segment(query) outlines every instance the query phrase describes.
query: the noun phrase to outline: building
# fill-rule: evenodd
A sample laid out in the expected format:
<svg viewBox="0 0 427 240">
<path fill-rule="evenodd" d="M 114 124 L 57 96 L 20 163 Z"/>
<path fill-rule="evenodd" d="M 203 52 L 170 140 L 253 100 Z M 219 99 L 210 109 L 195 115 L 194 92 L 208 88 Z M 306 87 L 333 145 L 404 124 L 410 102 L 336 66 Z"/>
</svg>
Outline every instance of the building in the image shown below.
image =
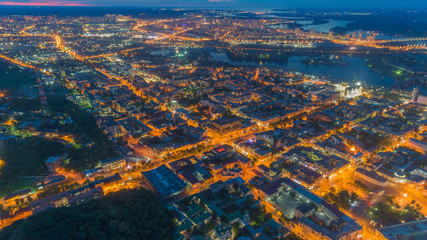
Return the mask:
<svg viewBox="0 0 427 240">
<path fill-rule="evenodd" d="M 48 198 L 44 198 L 33 202 L 31 202 L 30 207 L 31 208 L 33 213 L 36 213 L 44 211 L 49 209 L 61 207 L 65 206 L 69 206 L 68 198 L 70 194 L 67 190 L 66 192 L 62 192 L 54 195 Z"/>
<path fill-rule="evenodd" d="M 104 124 L 105 128 L 111 136 L 116 138 L 117 137 L 123 136 L 123 133 L 120 125 L 115 121 L 109 121 Z"/>
<path fill-rule="evenodd" d="M 3 135 L 1 136 L 0 137 L 0 149 L 1 149 L 7 146 L 12 145 L 16 143 L 16 137 L 12 135 L 11 136 L 7 136 Z"/>
<path fill-rule="evenodd" d="M 356 85 L 346 88 L 344 96 L 348 98 L 353 98 L 362 95 L 363 91 L 363 87 L 359 84 L 361 83 L 357 83 Z"/>
<path fill-rule="evenodd" d="M 103 171 L 106 172 L 116 170 L 122 168 L 126 166 L 126 162 L 125 158 L 121 157 L 116 157 L 118 158 L 109 159 L 105 159 L 100 161 L 100 164 Z"/>
<path fill-rule="evenodd" d="M 64 159 L 63 157 L 49 157 L 45 162 L 45 164 L 49 172 L 54 173 L 59 169 Z"/>
<path fill-rule="evenodd" d="M 376 229 L 376 239 L 385 240 L 404 240 L 427 239 L 427 219 L 420 220 L 399 224 L 384 227 Z"/>
<path fill-rule="evenodd" d="M 307 239 L 349 240 L 357 239 L 361 236 L 363 228 L 355 221 L 328 202 L 324 199 L 316 195 L 303 186 L 288 178 L 283 178 L 260 187 L 258 186 L 260 195 L 267 201 L 273 204 L 275 208 L 288 218 L 298 218 L 297 226 L 300 227 L 306 237 L 311 236 Z"/>
<path fill-rule="evenodd" d="M 222 224 L 220 225 L 215 227 L 214 231 L 215 233 L 215 239 L 224 240 L 231 239 L 232 234 L 231 227 L 231 226 L 226 224 Z"/>
<path fill-rule="evenodd" d="M 104 194 L 102 187 L 94 187 L 92 183 L 90 185 L 82 187 L 78 189 L 71 191 L 67 191 L 59 193 L 47 198 L 44 198 L 31 202 L 29 206 L 33 214 L 44 211 L 49 209 L 67 206 L 80 205 L 94 199 L 102 197 Z"/>
<path fill-rule="evenodd" d="M 159 167 L 149 171 L 141 172 L 143 181 L 163 198 L 168 199 L 180 194 L 184 192 L 187 185 L 184 181 L 179 178 L 173 171 L 163 164 Z"/>
<path fill-rule="evenodd" d="M 207 183 L 211 183 L 213 180 L 213 175 L 206 169 L 200 166 L 200 162 L 198 158 L 194 156 L 190 156 L 192 157 L 185 158 L 169 163 L 170 168 L 178 175 L 188 184 L 193 187 L 198 187 L 202 184 Z"/>
<path fill-rule="evenodd" d="M 230 134 L 240 130 L 242 127 L 241 119 L 237 117 L 223 117 L 212 121 L 211 127 L 215 134 L 222 136 Z"/>
<path fill-rule="evenodd" d="M 360 82 L 355 83 L 357 84 L 350 84 L 346 83 L 338 84 L 336 85 L 337 89 L 337 90 L 341 92 L 345 98 L 353 98 L 362 95 L 363 91 L 363 87 Z"/>
<path fill-rule="evenodd" d="M 315 210 L 315 206 L 311 204 L 305 203 L 301 205 L 300 205 L 297 207 L 296 208 L 294 214 L 297 219 L 298 219 L 309 216 L 313 214 Z"/>
<path fill-rule="evenodd" d="M 274 168 L 270 168 L 262 164 L 257 167 L 258 169 L 262 174 L 268 181 L 273 182 L 280 179 L 282 176 L 282 172 L 280 172 L 280 170 Z"/>
<path fill-rule="evenodd" d="M 345 142 L 343 139 L 338 136 L 334 135 L 322 142 L 318 142 L 315 146 L 319 148 L 329 155 L 334 155 L 341 158 L 349 161 L 353 164 L 358 164 L 362 162 L 363 160 L 363 153 L 359 152 L 355 152 L 355 149 L 350 148 Z"/>
<path fill-rule="evenodd" d="M 416 89 L 415 87 L 413 91 L 412 98 L 413 102 L 425 105 L 427 105 L 427 96 L 423 95 L 422 96 L 419 92 L 419 88 L 417 86 Z"/>
<path fill-rule="evenodd" d="M 126 183 L 120 175 L 119 173 L 115 173 L 114 175 L 97 181 L 91 183 L 88 185 L 92 188 L 99 187 L 101 187 L 105 195 L 106 194 L 112 191 L 116 191 L 122 188 Z"/>
<path fill-rule="evenodd" d="M 0 223 L 3 224 L 7 224 L 9 223 L 11 218 L 10 213 L 9 211 L 0 211 Z"/>
<path fill-rule="evenodd" d="M 203 225 L 207 224 L 212 220 L 212 215 L 209 211 L 209 209 L 204 207 L 207 204 L 196 194 L 183 199 L 173 203 L 169 208 L 169 209 L 173 211 L 177 217 L 182 224 L 177 226 L 180 233 L 190 228 L 195 227 L 199 227 Z"/>
<path fill-rule="evenodd" d="M 382 187 L 386 187 L 388 184 L 388 180 L 385 178 L 379 175 L 374 171 L 367 170 L 362 168 L 357 168 L 355 171 L 354 175 L 356 179 L 378 186 Z"/>
<path fill-rule="evenodd" d="M 414 150 L 422 153 L 425 154 L 427 153 L 427 143 L 425 143 L 416 139 L 412 138 L 410 138 L 407 142 L 407 144 L 406 144 L 409 149 L 413 149 Z"/>
<path fill-rule="evenodd" d="M 32 190 L 29 188 L 27 189 L 19 190 L 12 193 L 8 195 L 4 198 L 4 202 L 8 205 L 9 205 L 13 204 L 16 199 L 24 199 L 31 195 L 32 194 Z"/>
<path fill-rule="evenodd" d="M 37 189 L 46 188 L 47 188 L 63 184 L 68 182 L 70 180 L 65 177 L 66 176 L 54 174 L 56 175 L 52 175 L 44 177 L 42 181 L 40 181 L 37 185 Z"/>
</svg>

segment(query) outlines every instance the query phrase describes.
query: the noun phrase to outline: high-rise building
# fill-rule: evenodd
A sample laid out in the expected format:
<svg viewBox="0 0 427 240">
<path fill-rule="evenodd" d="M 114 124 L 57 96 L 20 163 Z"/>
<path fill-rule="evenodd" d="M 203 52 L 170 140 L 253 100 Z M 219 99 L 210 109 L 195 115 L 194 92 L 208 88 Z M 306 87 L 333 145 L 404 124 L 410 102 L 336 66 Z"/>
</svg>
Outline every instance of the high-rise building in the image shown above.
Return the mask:
<svg viewBox="0 0 427 240">
<path fill-rule="evenodd" d="M 364 31 L 360 30 L 358 32 L 358 39 L 362 39 L 363 37 L 363 32 Z"/>
</svg>

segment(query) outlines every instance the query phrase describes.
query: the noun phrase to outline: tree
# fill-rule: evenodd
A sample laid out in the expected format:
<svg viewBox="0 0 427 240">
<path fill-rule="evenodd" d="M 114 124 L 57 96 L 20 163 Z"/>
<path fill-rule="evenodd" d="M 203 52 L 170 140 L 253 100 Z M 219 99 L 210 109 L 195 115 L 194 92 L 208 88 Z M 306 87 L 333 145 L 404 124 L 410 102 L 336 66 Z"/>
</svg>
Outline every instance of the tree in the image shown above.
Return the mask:
<svg viewBox="0 0 427 240">
<path fill-rule="evenodd" d="M 228 223 L 229 222 L 228 218 L 224 215 L 221 215 L 220 218 L 220 222 L 223 223 Z"/>
<path fill-rule="evenodd" d="M 304 240 L 293 233 L 291 233 L 291 234 L 285 237 L 284 240 Z"/>
<path fill-rule="evenodd" d="M 350 200 L 352 201 L 356 201 L 359 197 L 355 192 L 352 192 L 350 196 Z"/>
<path fill-rule="evenodd" d="M 63 154 L 65 150 L 65 146 L 61 143 L 37 137 L 26 137 L 15 144 L 4 148 L 0 152 L 1 158 L 6 164 L 2 166 L 0 173 L 0 196 L 8 194 L 17 190 L 27 188 L 32 186 L 28 179 L 18 178 L 24 176 L 33 176 L 42 174 L 48 171 L 47 170 L 43 162 L 50 156 L 57 156 Z"/>
<path fill-rule="evenodd" d="M 262 220 L 267 221 L 271 219 L 272 219 L 272 214 L 271 213 L 267 213 L 264 217 L 265 218 Z"/>
<path fill-rule="evenodd" d="M 240 223 L 238 222 L 234 222 L 232 225 L 232 233 L 234 237 L 239 231 L 240 229 Z"/>
<path fill-rule="evenodd" d="M 174 225 L 173 220 L 170 214 L 161 204 L 157 197 L 147 190 L 137 189 L 131 190 L 122 190 L 118 192 L 112 193 L 102 198 L 90 201 L 84 204 L 77 206 L 58 208 L 52 209 L 33 215 L 22 221 L 18 221 L 10 226 L 3 229 L 0 233 L 0 239 L 11 240 L 30 240 L 35 239 L 52 240 L 61 239 L 66 240 L 79 239 L 134 239 L 138 240 L 147 239 L 174 239 Z"/>
<path fill-rule="evenodd" d="M 84 186 L 85 185 L 89 184 L 91 182 L 89 178 L 85 180 L 82 185 Z"/>
</svg>

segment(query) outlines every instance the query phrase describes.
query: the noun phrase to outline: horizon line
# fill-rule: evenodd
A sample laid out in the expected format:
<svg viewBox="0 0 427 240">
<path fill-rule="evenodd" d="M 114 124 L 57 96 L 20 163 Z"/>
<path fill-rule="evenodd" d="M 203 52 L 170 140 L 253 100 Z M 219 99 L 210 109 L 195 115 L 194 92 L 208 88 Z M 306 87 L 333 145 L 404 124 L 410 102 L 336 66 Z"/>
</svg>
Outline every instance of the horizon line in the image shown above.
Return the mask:
<svg viewBox="0 0 427 240">
<path fill-rule="evenodd" d="M 223 6 L 151 6 L 129 5 L 122 5 L 118 6 L 106 5 L 96 5 L 67 2 L 66 4 L 58 5 L 52 5 L 52 2 L 48 3 L 36 2 L 13 2 L 9 1 L 7 2 L 0 2 L 0 7 L 82 7 L 105 8 L 157 8 L 178 9 L 182 8 L 191 9 L 215 8 L 224 9 L 224 10 L 231 9 L 245 9 L 243 8 L 252 9 L 256 8 L 263 9 L 278 9 L 276 10 L 285 9 L 289 10 L 296 9 L 312 9 L 335 10 L 341 9 L 344 10 L 349 10 L 353 9 L 358 10 L 389 9 L 404 10 L 408 9 L 427 10 L 427 8 L 411 7 L 392 7 L 394 6 L 386 7 L 330 7 L 272 7 L 245 7 Z M 57 2 L 66 2 L 64 1 L 54 1 Z"/>
</svg>

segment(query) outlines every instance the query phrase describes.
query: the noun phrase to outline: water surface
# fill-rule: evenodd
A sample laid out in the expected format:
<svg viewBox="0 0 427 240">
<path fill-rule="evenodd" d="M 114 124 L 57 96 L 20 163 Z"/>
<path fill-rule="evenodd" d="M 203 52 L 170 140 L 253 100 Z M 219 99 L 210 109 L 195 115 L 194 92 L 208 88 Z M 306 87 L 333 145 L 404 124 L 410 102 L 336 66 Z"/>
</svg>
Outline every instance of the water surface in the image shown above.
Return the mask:
<svg viewBox="0 0 427 240">
<path fill-rule="evenodd" d="M 387 86 L 394 84 L 394 79 L 380 75 L 382 74 L 371 71 L 369 67 L 364 63 L 366 63 L 365 59 L 357 57 L 346 56 L 342 57 L 343 61 L 350 64 L 345 66 L 325 65 L 307 65 L 301 62 L 308 57 L 302 56 L 291 56 L 286 64 L 271 63 L 265 64 L 250 62 L 240 62 L 230 61 L 225 53 L 221 53 L 211 52 L 212 60 L 220 61 L 229 63 L 233 65 L 258 66 L 263 66 L 282 67 L 287 70 L 292 70 L 307 74 L 321 76 L 333 80 L 348 82 L 361 82 L 368 85 Z"/>
</svg>

